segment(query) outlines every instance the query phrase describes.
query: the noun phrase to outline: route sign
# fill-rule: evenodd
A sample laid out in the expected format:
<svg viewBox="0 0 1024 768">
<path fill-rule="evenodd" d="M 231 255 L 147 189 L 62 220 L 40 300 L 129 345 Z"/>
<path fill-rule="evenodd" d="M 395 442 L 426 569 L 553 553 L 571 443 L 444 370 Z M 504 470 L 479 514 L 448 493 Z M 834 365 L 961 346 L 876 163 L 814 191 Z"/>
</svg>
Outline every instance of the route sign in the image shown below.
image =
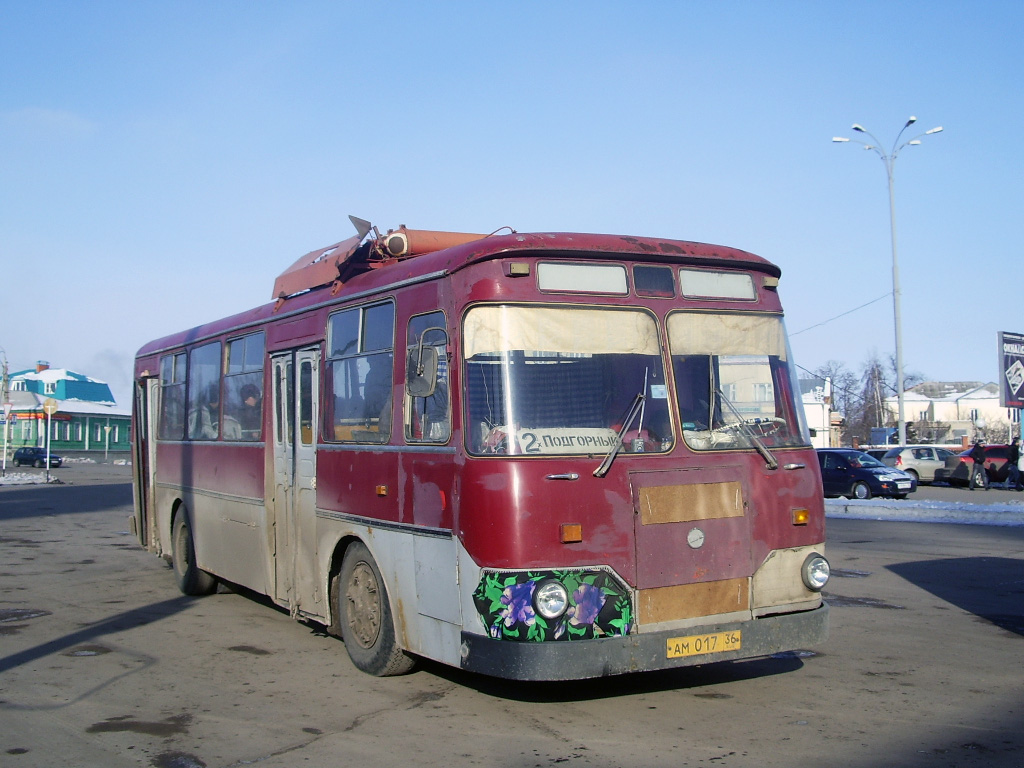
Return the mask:
<svg viewBox="0 0 1024 768">
<path fill-rule="evenodd" d="M 53 416 L 57 412 L 58 408 L 58 402 L 53 398 L 47 398 L 43 404 L 43 409 L 45 413 L 49 416 Z"/>
</svg>

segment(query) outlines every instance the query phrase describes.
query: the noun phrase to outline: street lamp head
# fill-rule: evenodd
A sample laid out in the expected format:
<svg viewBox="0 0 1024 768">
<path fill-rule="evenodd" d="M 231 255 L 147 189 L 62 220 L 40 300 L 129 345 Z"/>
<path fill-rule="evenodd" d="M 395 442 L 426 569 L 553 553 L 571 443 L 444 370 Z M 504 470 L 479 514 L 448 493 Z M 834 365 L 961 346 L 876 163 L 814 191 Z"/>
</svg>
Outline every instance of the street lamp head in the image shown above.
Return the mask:
<svg viewBox="0 0 1024 768">
<path fill-rule="evenodd" d="M 919 139 L 915 139 L 908 142 L 908 145 L 920 145 L 921 143 Z"/>
<path fill-rule="evenodd" d="M 929 130 L 925 132 L 925 135 L 931 135 L 943 131 L 943 126 L 939 126 L 937 127 Z"/>
<path fill-rule="evenodd" d="M 839 137 L 833 137 L 832 141 L 835 142 L 849 142 L 850 140 L 849 138 Z"/>
<path fill-rule="evenodd" d="M 917 119 L 915 116 L 911 116 L 904 127 L 908 127 L 917 121 Z"/>
<path fill-rule="evenodd" d="M 859 124 L 852 124 L 852 129 L 859 132 L 865 132 L 866 134 L 866 129 L 865 129 Z"/>
</svg>

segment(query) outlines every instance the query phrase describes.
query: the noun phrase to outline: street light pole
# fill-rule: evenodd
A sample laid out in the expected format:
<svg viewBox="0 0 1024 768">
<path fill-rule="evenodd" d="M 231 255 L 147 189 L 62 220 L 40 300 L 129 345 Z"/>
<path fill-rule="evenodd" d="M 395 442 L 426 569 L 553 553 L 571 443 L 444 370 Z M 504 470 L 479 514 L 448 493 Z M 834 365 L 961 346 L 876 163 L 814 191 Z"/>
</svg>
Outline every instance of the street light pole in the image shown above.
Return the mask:
<svg viewBox="0 0 1024 768">
<path fill-rule="evenodd" d="M 904 391 L 905 387 L 904 378 L 901 312 L 900 300 L 901 296 L 898 261 L 894 199 L 894 165 L 900 151 L 906 146 L 919 145 L 921 137 L 943 131 L 941 126 L 929 130 L 901 144 L 899 143 L 904 131 L 916 122 L 917 117 L 911 116 L 901 130 L 893 143 L 891 151 L 887 154 L 880 148 L 881 142 L 861 125 L 854 123 L 852 129 L 870 137 L 874 143 L 870 144 L 859 140 L 833 136 L 833 142 L 847 143 L 851 142 L 861 144 L 864 148 L 875 152 L 883 162 L 887 173 L 890 219 L 894 318 L 898 413 L 898 434 L 900 447 L 906 445 L 906 425 Z"/>
</svg>

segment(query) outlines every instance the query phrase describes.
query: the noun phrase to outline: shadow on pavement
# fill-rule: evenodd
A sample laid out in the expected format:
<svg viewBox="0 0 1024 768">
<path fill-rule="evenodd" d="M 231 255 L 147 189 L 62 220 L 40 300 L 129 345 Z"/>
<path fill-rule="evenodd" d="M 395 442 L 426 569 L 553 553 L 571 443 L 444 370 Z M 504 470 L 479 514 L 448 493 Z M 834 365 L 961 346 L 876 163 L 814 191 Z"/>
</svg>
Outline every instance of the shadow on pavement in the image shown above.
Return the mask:
<svg viewBox="0 0 1024 768">
<path fill-rule="evenodd" d="M 505 680 L 463 671 L 436 662 L 421 660 L 418 665 L 423 670 L 461 686 L 476 690 L 484 695 L 517 701 L 539 703 L 572 702 L 613 698 L 669 690 L 697 690 L 730 682 L 789 673 L 802 668 L 804 656 L 821 655 L 811 651 L 794 651 L 757 659 L 711 663 L 669 670 L 631 673 L 609 677 L 569 681 L 533 682 Z M 712 689 L 704 693 L 696 692 L 696 697 L 715 698 L 733 698 Z"/>
<path fill-rule="evenodd" d="M 0 520 L 10 520 L 46 516 L 106 511 L 122 505 L 131 506 L 133 502 L 131 482 L 96 485 L 83 485 L 79 486 L 63 485 L 20 486 L 15 489 L 9 489 L 0 494 Z"/>
<path fill-rule="evenodd" d="M 193 602 L 193 598 L 181 596 L 122 612 L 91 625 L 28 649 L 0 658 L 0 674 L 14 668 L 66 650 L 75 646 L 92 642 L 108 634 L 120 632 L 170 617 L 184 610 Z"/>
<path fill-rule="evenodd" d="M 908 562 L 889 565 L 888 569 L 915 585 L 960 608 L 1009 632 L 1024 636 L 1024 560 L 995 557 L 972 557 Z"/>
</svg>

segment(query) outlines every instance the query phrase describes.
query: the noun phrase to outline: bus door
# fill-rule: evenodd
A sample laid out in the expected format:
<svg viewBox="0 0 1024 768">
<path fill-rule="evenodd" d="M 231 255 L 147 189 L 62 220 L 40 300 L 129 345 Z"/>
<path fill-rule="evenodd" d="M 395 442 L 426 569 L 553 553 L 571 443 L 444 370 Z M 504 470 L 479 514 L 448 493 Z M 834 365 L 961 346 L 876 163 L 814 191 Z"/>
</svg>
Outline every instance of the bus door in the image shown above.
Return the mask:
<svg viewBox="0 0 1024 768">
<path fill-rule="evenodd" d="M 148 549 L 154 544 L 154 530 L 151 516 L 155 509 L 153 494 L 155 466 L 157 397 L 160 389 L 159 379 L 154 377 L 140 379 L 136 384 L 133 417 L 134 442 L 132 448 L 132 458 L 134 481 L 134 508 L 133 528 L 141 544 Z"/>
<path fill-rule="evenodd" d="M 316 571 L 316 448 L 318 429 L 318 392 L 320 353 L 318 347 L 279 354 L 272 357 L 273 377 L 274 450 L 275 586 L 277 600 L 287 602 L 293 615 L 325 616 Z"/>
</svg>

